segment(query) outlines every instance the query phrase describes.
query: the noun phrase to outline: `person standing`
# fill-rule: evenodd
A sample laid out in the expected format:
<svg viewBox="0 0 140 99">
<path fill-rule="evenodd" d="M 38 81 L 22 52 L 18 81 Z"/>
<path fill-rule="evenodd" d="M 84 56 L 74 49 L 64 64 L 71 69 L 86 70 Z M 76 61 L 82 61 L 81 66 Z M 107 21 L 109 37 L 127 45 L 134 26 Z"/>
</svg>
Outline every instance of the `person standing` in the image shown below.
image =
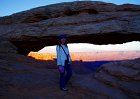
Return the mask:
<svg viewBox="0 0 140 99">
<path fill-rule="evenodd" d="M 69 51 L 67 44 L 67 38 L 65 34 L 61 34 L 59 37 L 59 43 L 56 47 L 57 60 L 57 64 L 60 74 L 60 80 L 59 82 L 60 88 L 62 91 L 66 91 L 69 89 L 65 86 L 67 86 L 67 84 L 69 81 L 72 75 L 71 63 L 71 59 Z"/>
</svg>

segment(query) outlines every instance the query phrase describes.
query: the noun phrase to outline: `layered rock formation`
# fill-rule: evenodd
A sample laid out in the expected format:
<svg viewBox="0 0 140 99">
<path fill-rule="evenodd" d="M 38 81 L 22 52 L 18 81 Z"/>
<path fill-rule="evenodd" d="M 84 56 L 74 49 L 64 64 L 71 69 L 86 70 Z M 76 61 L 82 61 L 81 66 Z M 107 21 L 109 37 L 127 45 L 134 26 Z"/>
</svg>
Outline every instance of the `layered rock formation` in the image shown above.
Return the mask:
<svg viewBox="0 0 140 99">
<path fill-rule="evenodd" d="M 102 94 L 107 97 L 111 99 L 139 99 L 140 97 L 140 78 L 139 80 L 140 74 L 140 68 L 139 70 L 140 59 L 136 59 L 134 60 L 128 60 L 121 62 L 115 62 L 106 64 L 102 66 L 101 67 L 95 74 L 91 74 L 87 75 L 79 76 L 78 77 L 79 80 L 75 80 L 75 85 L 80 87 L 82 86 L 89 89 L 93 91 L 95 91 Z"/>
<path fill-rule="evenodd" d="M 123 43 L 129 41 L 140 40 L 140 6 L 138 5 L 129 4 L 117 5 L 110 3 L 101 2 L 85 1 L 77 1 L 75 2 L 71 2 L 55 4 L 36 8 L 18 13 L 9 16 L 3 17 L 0 18 L 0 36 L 6 37 L 18 47 L 18 52 L 23 54 L 27 54 L 30 51 L 36 51 L 42 48 L 47 45 L 53 45 L 57 44 L 57 36 L 60 34 L 64 33 L 68 35 L 69 37 L 69 43 L 75 42 L 74 43 L 78 42 L 98 44 L 107 44 L 111 43 L 114 44 L 119 43 Z"/>
<path fill-rule="evenodd" d="M 4 38 L 0 37 L 0 53 L 17 53 L 17 49 L 11 42 Z"/>
</svg>

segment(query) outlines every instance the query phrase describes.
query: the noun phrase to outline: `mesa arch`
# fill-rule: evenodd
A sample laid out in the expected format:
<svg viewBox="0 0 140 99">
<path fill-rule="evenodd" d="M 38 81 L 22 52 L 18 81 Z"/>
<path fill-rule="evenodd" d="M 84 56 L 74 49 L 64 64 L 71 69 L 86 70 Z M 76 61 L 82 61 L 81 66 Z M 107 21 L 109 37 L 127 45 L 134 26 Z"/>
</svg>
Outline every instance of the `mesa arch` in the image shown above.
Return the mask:
<svg viewBox="0 0 140 99">
<path fill-rule="evenodd" d="M 127 4 L 119 5 L 114 4 L 110 3 L 101 2 L 87 1 L 76 1 L 74 2 L 60 3 L 36 8 L 29 10 L 13 14 L 13 15 L 2 17 L 0 17 L 0 36 L 6 38 L 11 42 L 18 48 L 18 52 L 21 54 L 25 54 L 26 55 L 31 51 L 35 51 L 39 50 L 45 46 L 54 45 L 58 44 L 57 43 L 57 36 L 63 33 L 68 35 L 68 42 L 71 43 L 81 43 L 104 44 L 116 44 L 128 42 L 133 41 L 140 41 L 140 5 Z"/>
<path fill-rule="evenodd" d="M 108 34 L 106 35 L 89 35 L 79 36 L 77 35 L 73 36 L 69 36 L 68 39 L 68 43 L 85 43 L 100 44 L 116 44 L 121 43 L 119 44 L 130 41 L 136 40 L 140 39 L 138 37 L 139 35 L 120 35 L 122 34 L 114 35 Z M 41 39 L 40 38 L 35 41 L 12 41 L 13 44 L 18 48 L 18 52 L 21 54 L 25 54 L 26 55 L 31 51 L 37 51 L 41 49 L 46 46 L 56 45 L 57 43 L 57 36 L 55 37 L 56 36 L 52 37 L 53 36 L 49 37 L 49 36 L 44 39 L 43 40 Z M 47 39 L 50 38 L 52 39 Z M 127 36 L 127 38 L 125 37 Z"/>
</svg>

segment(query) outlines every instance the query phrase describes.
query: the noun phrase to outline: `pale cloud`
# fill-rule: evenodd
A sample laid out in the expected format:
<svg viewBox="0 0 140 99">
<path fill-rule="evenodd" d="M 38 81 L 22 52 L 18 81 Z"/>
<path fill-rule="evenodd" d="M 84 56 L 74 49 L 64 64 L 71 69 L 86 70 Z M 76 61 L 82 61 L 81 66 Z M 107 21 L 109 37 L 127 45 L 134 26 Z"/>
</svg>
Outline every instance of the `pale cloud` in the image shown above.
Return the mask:
<svg viewBox="0 0 140 99">
<path fill-rule="evenodd" d="M 121 44 L 117 44 L 113 45 L 114 44 L 102 45 L 97 45 L 86 43 L 74 43 L 68 44 L 68 45 L 70 52 L 82 52 L 97 51 L 140 51 L 140 42 L 138 41 L 131 41 L 133 42 L 129 42 Z M 37 52 L 43 52 L 41 53 L 49 52 L 47 53 L 51 52 L 55 53 L 56 51 L 56 46 L 47 46 Z"/>
</svg>

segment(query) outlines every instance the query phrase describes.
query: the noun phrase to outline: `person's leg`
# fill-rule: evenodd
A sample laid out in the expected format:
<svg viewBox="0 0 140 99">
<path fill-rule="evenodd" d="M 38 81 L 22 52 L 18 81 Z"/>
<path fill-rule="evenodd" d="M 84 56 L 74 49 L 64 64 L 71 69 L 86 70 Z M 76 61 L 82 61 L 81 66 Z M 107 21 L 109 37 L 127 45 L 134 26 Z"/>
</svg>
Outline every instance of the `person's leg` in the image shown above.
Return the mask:
<svg viewBox="0 0 140 99">
<path fill-rule="evenodd" d="M 66 64 L 65 67 L 66 73 L 67 71 L 65 78 L 65 86 L 67 84 L 70 79 L 72 75 L 72 71 L 71 66 L 70 64 Z"/>
<path fill-rule="evenodd" d="M 59 69 L 60 75 L 60 79 L 59 83 L 60 85 L 60 89 L 63 88 L 65 88 L 65 69 L 64 71 L 60 71 Z"/>
</svg>

